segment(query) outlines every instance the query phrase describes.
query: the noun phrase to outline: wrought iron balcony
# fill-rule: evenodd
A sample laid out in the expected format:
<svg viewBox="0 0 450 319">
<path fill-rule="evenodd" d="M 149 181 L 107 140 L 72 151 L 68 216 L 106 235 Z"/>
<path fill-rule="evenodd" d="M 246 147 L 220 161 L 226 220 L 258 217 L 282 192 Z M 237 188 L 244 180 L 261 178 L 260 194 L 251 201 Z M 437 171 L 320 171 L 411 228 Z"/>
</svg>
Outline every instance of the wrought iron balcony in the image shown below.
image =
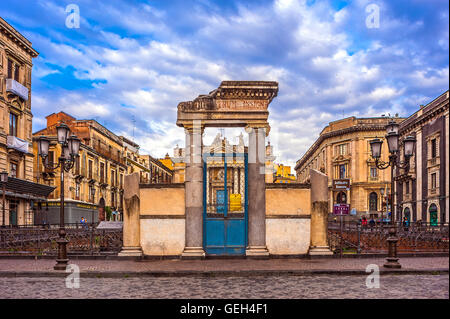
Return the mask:
<svg viewBox="0 0 450 319">
<path fill-rule="evenodd" d="M 26 101 L 28 100 L 28 88 L 24 86 L 15 80 L 13 79 L 6 79 L 6 91 L 9 92 L 10 92 L 20 97 Z"/>
</svg>

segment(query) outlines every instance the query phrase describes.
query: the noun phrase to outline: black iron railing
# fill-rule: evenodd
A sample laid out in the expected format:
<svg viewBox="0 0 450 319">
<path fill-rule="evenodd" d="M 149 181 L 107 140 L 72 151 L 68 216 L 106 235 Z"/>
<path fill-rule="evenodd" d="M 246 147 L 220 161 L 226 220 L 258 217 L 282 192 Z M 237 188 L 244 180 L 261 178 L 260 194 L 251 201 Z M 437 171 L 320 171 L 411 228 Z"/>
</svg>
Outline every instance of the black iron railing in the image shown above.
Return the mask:
<svg viewBox="0 0 450 319">
<path fill-rule="evenodd" d="M 389 229 L 395 226 L 397 233 L 398 240 L 397 247 L 398 252 L 449 252 L 449 227 L 448 223 L 442 223 L 436 224 L 432 223 L 420 222 L 405 223 L 399 222 L 394 225 L 388 224 L 362 225 L 357 222 L 348 222 L 342 225 L 342 230 L 340 223 L 332 222 L 328 224 L 328 241 L 331 249 L 337 253 L 345 252 L 358 253 L 368 253 L 387 252 L 388 246 Z"/>
<path fill-rule="evenodd" d="M 57 252 L 57 244 L 59 225 L 42 225 L 40 226 L 26 226 L 6 227 L 0 228 L 0 254 L 20 254 L 43 255 L 55 255 Z M 122 247 L 123 237 L 122 229 L 97 229 L 95 224 L 78 224 L 66 224 L 66 237 L 69 241 L 67 248 L 69 253 L 73 254 L 90 255 L 106 252 L 111 253 L 118 253 Z"/>
</svg>

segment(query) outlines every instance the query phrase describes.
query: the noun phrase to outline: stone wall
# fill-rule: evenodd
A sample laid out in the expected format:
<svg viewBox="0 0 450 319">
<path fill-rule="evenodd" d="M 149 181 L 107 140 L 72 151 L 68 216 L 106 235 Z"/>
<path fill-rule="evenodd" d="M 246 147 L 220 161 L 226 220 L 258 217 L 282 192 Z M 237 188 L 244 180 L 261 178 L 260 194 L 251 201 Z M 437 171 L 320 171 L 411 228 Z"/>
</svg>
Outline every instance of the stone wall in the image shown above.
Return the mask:
<svg viewBox="0 0 450 319">
<path fill-rule="evenodd" d="M 141 184 L 139 189 L 140 197 L 140 212 L 139 216 L 140 234 L 140 246 L 144 255 L 151 256 L 172 256 L 177 257 L 181 255 L 185 247 L 185 186 L 181 184 Z M 266 244 L 270 255 L 307 255 L 310 244 L 311 198 L 309 185 L 301 184 L 266 184 Z"/>
<path fill-rule="evenodd" d="M 309 186 L 302 184 L 266 184 L 266 244 L 269 251 L 270 255 L 302 255 L 307 254 L 310 244 L 310 191 Z"/>
<path fill-rule="evenodd" d="M 140 198 L 141 202 L 140 219 L 140 243 L 144 255 L 155 256 L 180 256 L 185 246 L 185 191 L 184 184 L 147 184 L 140 187 Z"/>
</svg>

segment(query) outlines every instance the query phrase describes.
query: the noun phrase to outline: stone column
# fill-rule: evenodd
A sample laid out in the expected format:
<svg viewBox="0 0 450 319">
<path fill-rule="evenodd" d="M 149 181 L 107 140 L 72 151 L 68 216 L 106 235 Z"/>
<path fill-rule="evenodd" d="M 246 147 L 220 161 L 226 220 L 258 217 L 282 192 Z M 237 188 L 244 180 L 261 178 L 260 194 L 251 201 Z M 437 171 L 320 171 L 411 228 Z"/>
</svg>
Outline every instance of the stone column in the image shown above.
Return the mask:
<svg viewBox="0 0 450 319">
<path fill-rule="evenodd" d="M 309 252 L 309 255 L 331 255 L 333 254 L 328 245 L 327 237 L 328 215 L 328 177 L 324 174 L 316 170 L 310 169 L 311 191 L 311 240 Z"/>
<path fill-rule="evenodd" d="M 186 138 L 186 158 L 185 181 L 185 212 L 186 216 L 185 223 L 185 248 L 181 257 L 185 259 L 198 258 L 205 258 L 205 253 L 203 247 L 203 170 L 202 147 L 202 135 L 203 129 L 201 126 L 194 123 L 194 127 L 190 128 L 185 128 Z"/>
<path fill-rule="evenodd" d="M 246 252 L 246 256 L 258 258 L 269 258 L 269 253 L 266 246 L 266 224 L 265 215 L 266 211 L 265 194 L 265 128 L 247 128 L 246 130 L 249 134 L 248 161 L 248 246 Z"/>
<path fill-rule="evenodd" d="M 117 255 L 121 257 L 138 256 L 142 256 L 142 250 L 140 244 L 140 206 L 139 173 L 136 172 L 130 175 L 126 175 L 124 179 L 124 192 L 123 237 L 123 244 L 122 251 Z"/>
</svg>

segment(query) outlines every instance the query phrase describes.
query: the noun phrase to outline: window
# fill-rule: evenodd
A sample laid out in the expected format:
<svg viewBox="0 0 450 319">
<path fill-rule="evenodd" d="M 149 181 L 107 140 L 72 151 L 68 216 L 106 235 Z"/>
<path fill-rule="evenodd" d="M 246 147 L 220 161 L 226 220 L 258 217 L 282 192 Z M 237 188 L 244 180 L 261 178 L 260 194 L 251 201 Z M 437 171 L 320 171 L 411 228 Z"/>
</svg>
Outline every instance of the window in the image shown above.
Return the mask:
<svg viewBox="0 0 450 319">
<path fill-rule="evenodd" d="M 16 64 L 15 66 L 14 75 L 14 80 L 18 82 L 19 82 L 19 65 Z"/>
<path fill-rule="evenodd" d="M 18 137 L 17 136 L 17 115 L 13 113 L 10 113 L 9 130 L 9 135 Z"/>
<path fill-rule="evenodd" d="M 113 192 L 111 192 L 111 205 L 114 209 L 116 205 L 115 204 L 115 193 Z"/>
<path fill-rule="evenodd" d="M 431 142 L 431 158 L 436 158 L 437 156 L 437 146 L 436 139 L 432 139 Z"/>
<path fill-rule="evenodd" d="M 431 174 L 431 187 L 432 189 L 436 189 L 437 186 L 436 173 L 432 173 L 434 174 Z"/>
<path fill-rule="evenodd" d="M 10 79 L 12 78 L 12 72 L 13 64 L 11 60 L 8 60 L 8 71 L 7 78 Z"/>
<path fill-rule="evenodd" d="M 339 178 L 341 179 L 345 179 L 346 177 L 346 164 L 342 164 L 340 165 L 339 166 Z"/>
<path fill-rule="evenodd" d="M 89 195 L 88 195 L 91 202 L 94 202 L 95 200 L 94 196 L 96 196 L 93 193 L 94 186 L 92 185 L 90 185 L 89 188 Z"/>
<path fill-rule="evenodd" d="M 410 192 L 410 182 L 408 181 L 406 181 L 405 186 L 406 194 L 409 194 Z"/>
<path fill-rule="evenodd" d="M 111 170 L 111 186 L 115 186 L 115 171 L 113 170 Z"/>
<path fill-rule="evenodd" d="M 123 174 L 120 174 L 120 188 L 123 188 Z"/>
<path fill-rule="evenodd" d="M 11 162 L 10 165 L 10 175 L 8 176 L 12 177 L 17 178 L 17 163 Z"/>
<path fill-rule="evenodd" d="M 378 177 L 378 171 L 376 167 L 371 167 L 370 170 L 370 176 L 373 180 L 374 179 Z"/>
<path fill-rule="evenodd" d="M 347 153 L 347 144 L 341 144 L 337 146 L 337 155 L 346 155 Z"/>
<path fill-rule="evenodd" d="M 49 151 L 48 154 L 46 161 L 47 159 L 47 165 L 51 167 L 55 166 L 54 165 L 54 151 Z"/>
<path fill-rule="evenodd" d="M 104 183 L 104 163 L 100 163 L 100 182 L 103 183 Z"/>
<path fill-rule="evenodd" d="M 92 164 L 93 163 L 92 160 L 89 160 L 88 163 L 88 177 L 89 179 L 93 179 L 93 175 Z"/>
<path fill-rule="evenodd" d="M 369 194 L 369 210 L 372 211 L 377 211 L 378 197 L 377 193 L 373 192 Z"/>
</svg>

